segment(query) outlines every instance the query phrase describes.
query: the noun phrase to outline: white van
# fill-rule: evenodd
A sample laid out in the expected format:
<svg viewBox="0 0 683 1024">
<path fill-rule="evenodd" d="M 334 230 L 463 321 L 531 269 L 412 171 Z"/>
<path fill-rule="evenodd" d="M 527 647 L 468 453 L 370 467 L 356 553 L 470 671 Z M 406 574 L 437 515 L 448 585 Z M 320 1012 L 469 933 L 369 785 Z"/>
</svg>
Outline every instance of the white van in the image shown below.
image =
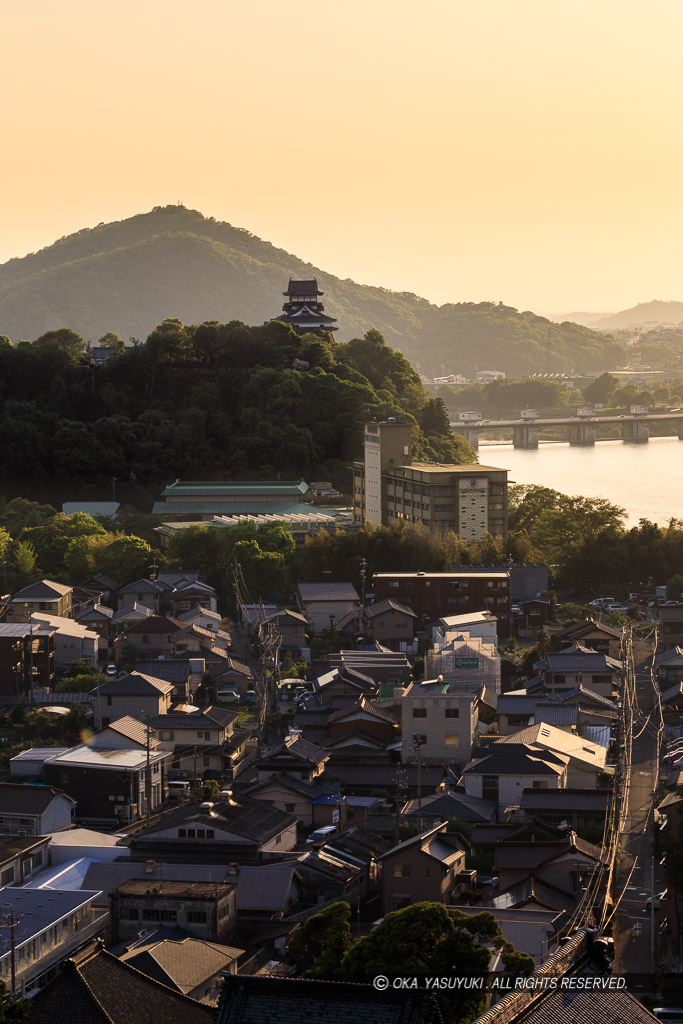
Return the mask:
<svg viewBox="0 0 683 1024">
<path fill-rule="evenodd" d="M 189 797 L 190 793 L 190 782 L 186 781 L 174 780 L 168 782 L 169 797 L 179 799 Z"/>
<path fill-rule="evenodd" d="M 307 844 L 322 843 L 334 833 L 337 832 L 337 827 L 333 825 L 321 827 L 312 832 L 306 840 Z"/>
<path fill-rule="evenodd" d="M 217 691 L 216 699 L 218 703 L 223 703 L 230 704 L 239 703 L 240 699 L 239 694 L 234 690 L 222 689 Z"/>
</svg>

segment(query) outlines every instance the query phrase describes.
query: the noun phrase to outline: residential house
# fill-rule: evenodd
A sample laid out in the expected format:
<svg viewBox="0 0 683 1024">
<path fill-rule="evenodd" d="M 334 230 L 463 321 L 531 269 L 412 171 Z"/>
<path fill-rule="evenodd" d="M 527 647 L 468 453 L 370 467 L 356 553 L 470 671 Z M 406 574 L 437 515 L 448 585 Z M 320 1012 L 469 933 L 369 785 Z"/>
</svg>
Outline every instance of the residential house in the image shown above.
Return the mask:
<svg viewBox="0 0 683 1024">
<path fill-rule="evenodd" d="M 302 583 L 297 585 L 297 603 L 300 611 L 305 617 L 313 632 L 320 632 L 334 628 L 341 619 L 361 606 L 360 598 L 355 588 L 349 583 Z"/>
<path fill-rule="evenodd" d="M 107 825 L 134 822 L 159 808 L 167 797 L 167 765 L 170 755 L 164 750 L 155 749 L 148 752 L 136 743 L 125 746 L 104 746 L 105 737 L 93 745 L 83 743 L 44 762 L 44 775 L 47 785 L 61 785 L 77 802 L 77 818 L 82 821 L 92 821 Z"/>
<path fill-rule="evenodd" d="M 249 734 L 243 730 L 235 730 L 234 726 L 239 717 L 236 713 L 217 707 L 210 707 L 199 711 L 188 713 L 169 713 L 151 717 L 148 722 L 161 748 L 172 752 L 170 767 L 170 778 L 177 779 L 202 777 L 222 780 L 227 775 L 232 778 L 233 770 L 244 755 Z"/>
<path fill-rule="evenodd" d="M 413 644 L 417 620 L 415 612 L 409 607 L 391 598 L 387 598 L 363 607 L 359 624 L 361 634 L 369 641 L 387 646 L 393 650 L 405 650 Z M 344 619 L 339 626 L 344 627 Z"/>
<path fill-rule="evenodd" d="M 49 785 L 42 786 L 0 782 L 0 835 L 15 835 L 42 836 L 54 831 L 69 828 L 73 821 L 76 800 L 62 790 Z"/>
<path fill-rule="evenodd" d="M 75 616 L 76 621 L 90 630 L 96 631 L 105 642 L 102 646 L 106 649 L 109 645 L 110 639 L 112 632 L 112 625 L 114 613 L 113 609 L 100 603 L 96 603 L 78 612 Z"/>
<path fill-rule="evenodd" d="M 140 720 L 153 716 L 167 713 L 170 708 L 174 686 L 171 682 L 134 671 L 123 676 L 109 679 L 94 690 L 94 725 L 96 730 L 108 725 L 113 721 L 129 715 Z"/>
<path fill-rule="evenodd" d="M 191 805 L 183 806 L 165 816 L 159 824 L 136 834 L 130 840 L 131 856 L 145 860 L 226 864 L 233 862 L 246 864 L 277 857 L 293 849 L 296 843 L 296 816 L 244 795 L 233 793 L 230 798 L 223 798 L 213 802 L 211 807 Z"/>
<path fill-rule="evenodd" d="M 162 607 L 167 609 L 175 619 L 182 613 L 201 607 L 209 608 L 212 612 L 217 612 L 217 597 L 215 589 L 211 586 L 197 579 L 179 582 L 171 591 L 162 594 Z"/>
<path fill-rule="evenodd" d="M 285 650 L 299 651 L 306 646 L 308 623 L 304 615 L 298 612 L 287 609 L 281 609 L 267 616 L 263 621 L 266 627 L 271 626 L 280 639 L 280 649 Z"/>
<path fill-rule="evenodd" d="M 584 685 L 597 694 L 611 699 L 619 688 L 622 662 L 575 643 L 558 653 L 550 653 L 543 659 L 534 665 L 534 669 L 539 675 L 548 693 L 552 697 L 565 693 L 578 685 Z"/>
<path fill-rule="evenodd" d="M 187 937 L 179 941 L 169 939 L 144 943 L 121 955 L 121 960 L 162 984 L 200 1002 L 213 1006 L 217 1004 L 223 975 L 236 973 L 237 959 L 243 954 L 244 950 L 192 937 Z"/>
<path fill-rule="evenodd" d="M 212 674 L 212 683 L 218 689 L 234 689 L 243 699 L 247 691 L 254 689 L 254 672 L 251 667 L 230 655 L 226 656 Z"/>
<path fill-rule="evenodd" d="M 497 741 L 493 746 L 502 746 L 507 745 L 532 747 L 557 753 L 567 757 L 567 786 L 579 789 L 596 789 L 605 771 L 607 748 L 597 743 L 592 743 L 579 736 L 543 722 L 539 722 Z"/>
<path fill-rule="evenodd" d="M 235 884 L 176 881 L 163 881 L 150 885 L 146 878 L 128 880 L 109 894 L 111 944 L 131 939 L 142 930 L 170 924 L 199 939 L 216 943 L 228 941 L 236 930 L 237 892 Z"/>
<path fill-rule="evenodd" d="M 172 658 L 136 661 L 133 671 L 137 674 L 141 674 L 154 680 L 169 683 L 173 685 L 172 696 L 173 701 L 191 702 L 195 691 L 202 682 L 206 667 L 203 658 L 190 658 L 184 659 L 178 656 Z"/>
<path fill-rule="evenodd" d="M 538 965 L 543 963 L 551 952 L 555 950 L 571 929 L 571 913 L 575 901 L 570 894 L 564 893 L 531 876 L 528 880 L 499 893 L 484 906 L 458 907 L 458 911 L 473 916 L 484 911 L 493 915 L 506 940 L 514 945 L 515 950 L 532 956 Z"/>
<path fill-rule="evenodd" d="M 553 641 L 559 645 L 559 649 L 577 643 L 584 647 L 606 655 L 617 660 L 621 658 L 622 653 L 623 635 L 621 630 L 589 618 L 565 627 L 557 631 L 553 631 Z"/>
<path fill-rule="evenodd" d="M 321 775 L 330 756 L 328 751 L 304 739 L 298 735 L 294 735 L 270 748 L 254 763 L 257 773 L 257 781 L 261 782 L 275 773 L 284 772 L 310 783 Z"/>
<path fill-rule="evenodd" d="M 38 612 L 33 612 L 30 620 L 40 628 L 54 631 L 54 652 L 56 669 L 66 668 L 76 660 L 86 661 L 96 670 L 99 663 L 99 650 L 100 638 L 98 633 L 69 618 Z"/>
<path fill-rule="evenodd" d="M 437 824 L 449 821 L 453 818 L 474 824 L 491 821 L 497 813 L 497 806 L 494 802 L 471 796 L 465 793 L 450 791 L 428 795 L 418 800 L 414 798 L 407 801 L 402 808 L 400 814 L 400 822 L 405 823 L 414 828 L 420 829 L 419 816 L 422 820 L 422 828 L 431 828 Z"/>
<path fill-rule="evenodd" d="M 506 638 L 509 634 L 510 604 L 510 573 L 506 570 L 491 570 L 487 572 L 465 571 L 448 572 L 379 572 L 372 575 L 371 587 L 375 601 L 390 598 L 412 608 L 417 616 L 418 627 L 425 628 L 427 624 L 456 615 L 488 611 L 497 618 L 497 635 Z"/>
<path fill-rule="evenodd" d="M 458 878 L 465 869 L 465 857 L 470 848 L 467 842 L 459 833 L 448 833 L 444 822 L 391 848 L 381 856 L 383 910 L 385 914 L 410 904 L 426 901 L 450 904 L 456 900 L 459 892 L 468 887 Z"/>
<path fill-rule="evenodd" d="M 498 695 L 496 718 L 500 735 L 505 736 L 512 734 L 521 728 L 525 728 L 534 722 L 535 707 L 544 699 L 544 694 L 508 693 Z"/>
<path fill-rule="evenodd" d="M 119 588 L 117 598 L 117 611 L 128 608 L 135 604 L 145 606 L 155 615 L 159 609 L 159 596 L 162 590 L 169 590 L 173 588 L 167 583 L 161 584 L 155 580 L 143 578 Z"/>
<path fill-rule="evenodd" d="M 658 616 L 661 627 L 661 640 L 665 650 L 683 646 L 683 602 L 673 603 L 667 602 L 659 607 Z"/>
<path fill-rule="evenodd" d="M 48 580 L 42 580 L 21 589 L 13 596 L 7 614 L 7 622 L 29 622 L 34 612 L 44 612 L 55 616 L 67 618 L 71 616 L 72 610 L 72 587 Z"/>
<path fill-rule="evenodd" d="M 50 837 L 37 835 L 4 835 L 0 836 L 0 887 L 11 886 L 21 886 L 28 882 L 37 873 L 43 870 L 49 860 L 49 851 Z"/>
<path fill-rule="evenodd" d="M 476 692 L 484 685 L 490 693 L 497 694 L 501 691 L 501 659 L 496 645 L 477 637 L 471 637 L 466 634 L 443 642 L 437 641 L 427 655 L 425 669 L 428 676 L 433 678 L 440 676 L 455 689 L 465 692 Z"/>
<path fill-rule="evenodd" d="M 495 848 L 494 869 L 501 891 L 524 880 L 531 874 L 539 880 L 576 896 L 596 865 L 605 861 L 606 855 L 598 846 L 581 839 L 575 832 L 570 832 L 560 840 L 543 841 L 505 841 L 497 843 Z"/>
<path fill-rule="evenodd" d="M 683 682 L 683 647 L 677 646 L 661 652 L 655 656 L 655 664 L 658 684 L 662 690 L 666 690 L 679 683 Z"/>
<path fill-rule="evenodd" d="M 33 687 L 53 688 L 55 673 L 54 630 L 31 623 L 8 622 L 0 624 L 0 697 L 13 702 L 26 697 Z"/>
<path fill-rule="evenodd" d="M 567 786 L 567 774 L 568 756 L 526 745 L 500 742 L 491 744 L 486 753 L 477 754 L 462 772 L 466 793 L 498 804 L 499 813 L 504 812 L 507 807 L 519 805 L 522 792 L 525 788 L 562 789 Z"/>
<path fill-rule="evenodd" d="M 361 696 L 359 700 L 348 706 L 332 713 L 327 719 L 326 724 L 328 737 L 324 745 L 337 753 L 350 746 L 357 748 L 368 744 L 373 748 L 385 749 L 389 745 L 399 742 L 401 738 L 400 725 L 396 714 Z"/>
<path fill-rule="evenodd" d="M 97 893 L 83 890 L 69 891 L 54 889 L 48 894 L 43 890 L 31 888 L 12 888 L 3 890 L 3 910 L 12 912 L 15 924 L 13 931 L 3 928 L 0 932 L 0 979 L 9 990 L 13 984 L 15 995 L 21 999 L 31 997 L 58 975 L 65 960 L 90 943 L 106 930 L 108 914 L 93 905 Z M 74 1019 L 71 1013 L 61 1019 L 70 1021 Z M 53 1015 L 52 1021 L 60 1018 Z"/>
<path fill-rule="evenodd" d="M 112 627 L 115 632 L 120 633 L 125 633 L 127 629 L 154 615 L 153 610 L 145 604 L 135 601 L 133 603 L 124 607 L 113 613 L 112 620 Z"/>
<path fill-rule="evenodd" d="M 334 824 L 341 828 L 346 818 L 346 802 L 338 780 L 325 781 L 320 778 L 312 781 L 284 772 L 274 772 L 269 776 L 265 776 L 240 791 L 245 795 L 257 800 L 263 801 L 288 814 L 293 814 L 304 827 L 317 827 Z"/>
<path fill-rule="evenodd" d="M 154 863 L 127 859 L 109 863 L 90 863 L 83 881 L 83 888 L 103 890 L 104 904 L 108 906 L 108 893 L 130 879 L 144 879 L 150 887 L 157 887 L 165 881 L 199 882 L 237 885 L 237 908 L 240 921 L 266 921 L 287 916 L 299 901 L 300 885 L 296 860 L 264 862 L 252 865 L 231 863 L 227 865 L 212 863 Z"/>
<path fill-rule="evenodd" d="M 432 640 L 436 643 L 446 643 L 452 638 L 462 636 L 477 637 L 488 643 L 497 645 L 497 636 L 498 618 L 490 611 L 489 610 L 442 616 L 431 626 Z"/>
<path fill-rule="evenodd" d="M 540 820 L 555 825 L 567 824 L 575 831 L 581 831 L 588 825 L 593 825 L 603 830 L 608 809 L 614 797 L 610 790 L 580 789 L 569 788 L 561 790 L 551 789 L 523 789 L 519 803 L 520 810 L 527 820 Z"/>
<path fill-rule="evenodd" d="M 127 628 L 125 635 L 126 642 L 135 646 L 139 657 L 153 659 L 174 654 L 174 646 L 171 638 L 182 628 L 182 624 L 175 619 L 164 615 L 154 615 L 134 623 Z"/>
<path fill-rule="evenodd" d="M 160 1024 L 213 1024 L 216 1009 L 187 997 L 165 984 L 160 983 L 125 963 L 99 945 L 91 946 L 79 954 L 68 958 L 61 973 L 31 1001 L 31 1016 L 35 1024 L 53 1024 L 57 1021 L 68 1021 L 73 1024 L 110 1024 L 123 1021 L 133 1013 L 137 1022 L 143 1024 L 143 1020 Z"/>
<path fill-rule="evenodd" d="M 374 684 L 391 688 L 409 683 L 412 678 L 412 667 L 405 653 L 391 651 L 379 644 L 375 644 L 371 647 L 359 650 L 343 650 L 331 653 L 328 658 L 331 669 L 339 668 L 360 673 L 371 680 Z"/>
<path fill-rule="evenodd" d="M 222 618 L 219 613 L 203 606 L 198 606 L 179 613 L 176 617 L 183 625 L 195 624 L 205 629 L 213 632 L 217 632 L 221 629 Z"/>
<path fill-rule="evenodd" d="M 401 699 L 402 733 L 402 747 L 401 758 L 404 763 L 418 760 L 465 763 L 469 760 L 478 725 L 477 704 L 478 698 L 476 693 L 464 693 L 451 687 L 448 683 L 438 679 L 433 679 L 418 683 L 413 683 L 404 689 Z"/>
</svg>

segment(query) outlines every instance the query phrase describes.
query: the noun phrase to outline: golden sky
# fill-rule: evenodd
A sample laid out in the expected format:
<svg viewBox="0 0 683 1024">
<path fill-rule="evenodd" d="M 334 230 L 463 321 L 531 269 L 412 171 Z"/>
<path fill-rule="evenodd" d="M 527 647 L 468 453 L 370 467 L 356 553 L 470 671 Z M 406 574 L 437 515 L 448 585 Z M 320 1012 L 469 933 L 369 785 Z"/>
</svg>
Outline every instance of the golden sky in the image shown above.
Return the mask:
<svg viewBox="0 0 683 1024">
<path fill-rule="evenodd" d="M 677 0 L 245 0 L 122 0 L 114 5 L 95 0 L 25 0 L 4 5 L 2 160 L 0 261 L 36 250 L 73 231 L 178 201 L 205 214 L 241 226 L 340 277 L 418 293 L 436 302 L 493 300 L 536 311 L 615 310 L 655 298 L 683 300 L 679 269 L 683 229 L 683 134 L 681 130 L 683 2 Z"/>
</svg>

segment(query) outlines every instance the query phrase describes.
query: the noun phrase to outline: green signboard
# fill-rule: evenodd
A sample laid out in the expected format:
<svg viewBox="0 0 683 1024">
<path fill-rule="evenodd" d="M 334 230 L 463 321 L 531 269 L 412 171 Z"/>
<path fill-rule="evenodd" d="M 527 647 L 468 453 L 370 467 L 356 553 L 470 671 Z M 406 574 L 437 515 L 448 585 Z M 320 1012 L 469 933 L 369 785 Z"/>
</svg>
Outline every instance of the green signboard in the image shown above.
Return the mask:
<svg viewBox="0 0 683 1024">
<path fill-rule="evenodd" d="M 474 657 L 456 657 L 454 660 L 454 668 L 457 669 L 476 670 L 479 666 L 478 658 Z"/>
</svg>

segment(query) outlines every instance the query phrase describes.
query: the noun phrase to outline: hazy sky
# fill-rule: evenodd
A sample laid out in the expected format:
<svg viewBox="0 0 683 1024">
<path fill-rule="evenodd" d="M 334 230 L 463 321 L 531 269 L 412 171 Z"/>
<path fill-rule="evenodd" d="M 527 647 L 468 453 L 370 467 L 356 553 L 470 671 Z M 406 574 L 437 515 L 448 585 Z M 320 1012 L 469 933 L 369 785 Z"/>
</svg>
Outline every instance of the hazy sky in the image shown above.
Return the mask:
<svg viewBox="0 0 683 1024">
<path fill-rule="evenodd" d="M 683 7 L 681 0 L 299 0 L 121 0 L 116 5 L 83 0 L 24 0 L 3 6 L 3 91 L 0 261 L 38 249 L 66 233 L 177 201 L 248 230 L 341 277 L 416 292 L 438 302 L 492 299 L 541 312 L 618 309 L 655 298 L 683 300 L 680 270 L 683 233 L 683 135 L 681 131 Z"/>
</svg>

